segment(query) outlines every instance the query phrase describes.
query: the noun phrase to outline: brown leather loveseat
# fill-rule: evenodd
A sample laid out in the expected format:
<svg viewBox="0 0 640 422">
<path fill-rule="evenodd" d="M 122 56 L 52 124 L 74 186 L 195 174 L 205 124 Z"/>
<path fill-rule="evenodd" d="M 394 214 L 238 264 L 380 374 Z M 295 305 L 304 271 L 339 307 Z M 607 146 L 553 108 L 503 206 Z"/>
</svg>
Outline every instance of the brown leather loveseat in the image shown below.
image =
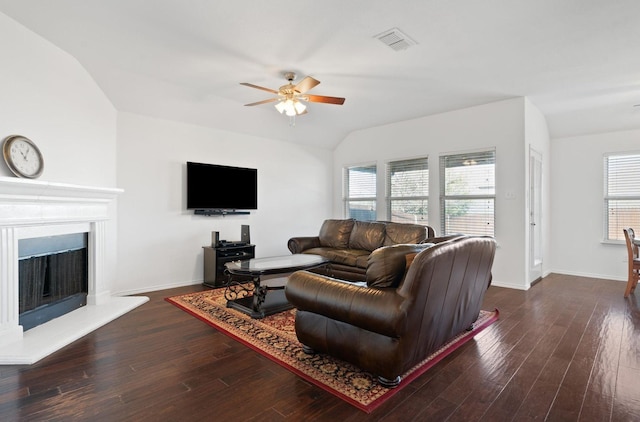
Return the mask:
<svg viewBox="0 0 640 422">
<path fill-rule="evenodd" d="M 368 270 L 375 274 L 366 283 L 351 283 L 306 271 L 298 271 L 291 275 L 285 290 L 286 297 L 297 309 L 295 324 L 296 335 L 307 353 L 320 352 L 348 361 L 377 376 L 380 383 L 390 387 L 398 385 L 402 375 L 461 332 L 471 328 L 479 315 L 484 295 L 491 281 L 491 270 L 497 244 L 493 238 L 461 236 L 430 245 L 400 245 L 380 248 L 370 255 Z"/>
<path fill-rule="evenodd" d="M 431 227 L 422 225 L 376 221 L 372 222 L 367 222 L 350 219 L 328 219 L 323 222 L 318 236 L 294 237 L 288 240 L 288 248 L 293 254 L 302 253 L 314 254 L 324 256 L 330 260 L 329 272 L 332 276 L 351 281 L 365 281 L 368 256 L 379 247 L 399 244 L 414 244 L 421 243 L 435 236 L 434 231 Z"/>
</svg>

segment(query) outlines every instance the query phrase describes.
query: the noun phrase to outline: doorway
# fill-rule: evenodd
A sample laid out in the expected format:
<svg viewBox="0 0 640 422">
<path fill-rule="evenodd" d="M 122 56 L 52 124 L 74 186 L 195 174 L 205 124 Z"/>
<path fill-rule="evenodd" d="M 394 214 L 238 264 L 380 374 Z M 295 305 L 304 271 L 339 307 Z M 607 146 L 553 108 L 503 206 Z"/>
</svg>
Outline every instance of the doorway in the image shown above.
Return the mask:
<svg viewBox="0 0 640 422">
<path fill-rule="evenodd" d="M 542 266 L 543 262 L 542 243 L 542 155 L 532 148 L 530 148 L 529 163 L 529 272 L 528 281 L 530 285 L 542 277 Z"/>
</svg>

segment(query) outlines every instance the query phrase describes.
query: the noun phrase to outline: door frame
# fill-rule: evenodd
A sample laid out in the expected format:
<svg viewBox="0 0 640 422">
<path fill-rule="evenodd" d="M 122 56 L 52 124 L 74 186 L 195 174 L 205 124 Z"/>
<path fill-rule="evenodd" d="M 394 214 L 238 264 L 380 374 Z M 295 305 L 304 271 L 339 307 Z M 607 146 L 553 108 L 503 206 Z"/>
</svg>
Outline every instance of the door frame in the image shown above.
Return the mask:
<svg viewBox="0 0 640 422">
<path fill-rule="evenodd" d="M 542 184 L 543 178 L 543 159 L 542 154 L 530 146 L 529 155 L 529 197 L 528 212 L 529 232 L 528 276 L 528 282 L 530 285 L 536 282 L 542 277 L 543 273 L 542 267 L 543 263 L 543 214 L 542 216 L 543 204 Z"/>
</svg>

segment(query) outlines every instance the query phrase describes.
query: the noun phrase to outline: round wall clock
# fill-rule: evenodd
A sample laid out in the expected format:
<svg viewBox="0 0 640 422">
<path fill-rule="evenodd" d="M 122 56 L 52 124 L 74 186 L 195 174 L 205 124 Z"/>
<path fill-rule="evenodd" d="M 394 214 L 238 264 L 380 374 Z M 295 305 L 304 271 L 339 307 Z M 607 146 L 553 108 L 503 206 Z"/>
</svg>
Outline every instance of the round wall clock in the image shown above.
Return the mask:
<svg viewBox="0 0 640 422">
<path fill-rule="evenodd" d="M 42 174 L 44 166 L 43 156 L 37 146 L 28 138 L 18 135 L 11 135 L 4 139 L 3 144 L 3 153 L 4 159 L 11 171 L 18 177 L 31 178 L 37 178 Z"/>
</svg>

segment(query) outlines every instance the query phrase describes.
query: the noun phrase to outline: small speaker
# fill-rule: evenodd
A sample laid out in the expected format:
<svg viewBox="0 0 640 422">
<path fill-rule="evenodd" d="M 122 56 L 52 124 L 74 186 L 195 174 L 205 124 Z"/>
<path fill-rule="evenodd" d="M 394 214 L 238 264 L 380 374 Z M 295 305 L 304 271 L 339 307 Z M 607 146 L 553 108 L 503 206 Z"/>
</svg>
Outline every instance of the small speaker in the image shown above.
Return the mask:
<svg viewBox="0 0 640 422">
<path fill-rule="evenodd" d="M 211 237 L 212 247 L 218 247 L 220 242 L 219 236 L 219 232 L 217 231 L 212 231 L 211 233 L 212 239 Z"/>
<path fill-rule="evenodd" d="M 250 230 L 249 225 L 241 225 L 241 242 L 243 242 L 248 244 L 252 243 L 250 241 Z"/>
</svg>

